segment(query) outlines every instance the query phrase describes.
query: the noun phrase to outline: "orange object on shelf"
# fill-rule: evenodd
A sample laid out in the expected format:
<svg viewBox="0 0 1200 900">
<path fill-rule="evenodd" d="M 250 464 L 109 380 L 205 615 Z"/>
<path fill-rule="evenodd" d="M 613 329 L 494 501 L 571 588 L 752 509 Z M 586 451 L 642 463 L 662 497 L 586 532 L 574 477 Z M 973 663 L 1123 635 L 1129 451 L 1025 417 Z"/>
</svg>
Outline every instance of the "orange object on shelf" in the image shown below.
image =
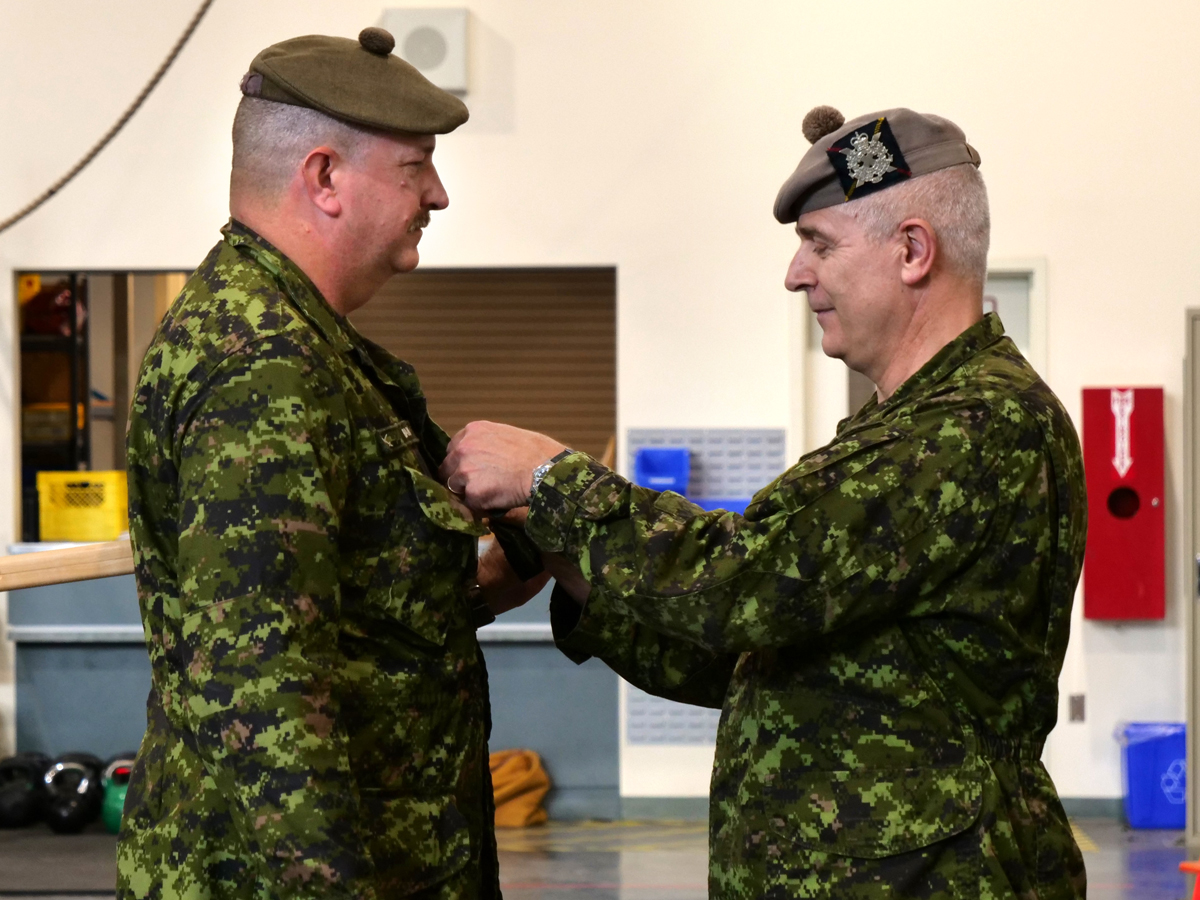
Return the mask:
<svg viewBox="0 0 1200 900">
<path fill-rule="evenodd" d="M 490 753 L 489 765 L 492 778 L 495 803 L 495 827 L 527 827 L 546 823 L 548 816 L 541 804 L 551 785 L 549 777 L 544 769 L 539 755 L 535 751 L 520 749 L 512 749 Z"/>
<path fill-rule="evenodd" d="M 17 289 L 18 301 L 22 306 L 40 293 L 42 288 L 42 279 L 40 274 L 31 273 L 19 276 Z"/>
</svg>

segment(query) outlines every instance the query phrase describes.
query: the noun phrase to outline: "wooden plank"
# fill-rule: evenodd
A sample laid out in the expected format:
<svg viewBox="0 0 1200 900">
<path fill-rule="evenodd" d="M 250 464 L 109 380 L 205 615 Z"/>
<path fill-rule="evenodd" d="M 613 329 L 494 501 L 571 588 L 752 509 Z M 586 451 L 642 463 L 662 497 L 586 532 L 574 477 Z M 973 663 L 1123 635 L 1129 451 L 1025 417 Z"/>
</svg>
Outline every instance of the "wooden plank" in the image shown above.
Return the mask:
<svg viewBox="0 0 1200 900">
<path fill-rule="evenodd" d="M 11 555 L 0 558 L 0 592 L 57 584 L 133 574 L 134 568 L 130 540 L 124 539 L 116 541 L 97 543 L 84 546 Z"/>
</svg>

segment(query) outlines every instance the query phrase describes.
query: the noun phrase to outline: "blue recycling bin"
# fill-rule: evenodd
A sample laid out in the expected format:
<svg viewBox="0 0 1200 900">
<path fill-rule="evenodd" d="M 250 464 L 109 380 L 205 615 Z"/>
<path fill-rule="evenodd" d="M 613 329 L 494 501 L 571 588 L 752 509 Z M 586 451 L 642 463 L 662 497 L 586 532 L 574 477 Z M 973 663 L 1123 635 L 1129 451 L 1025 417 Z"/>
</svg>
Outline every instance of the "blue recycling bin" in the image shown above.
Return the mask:
<svg viewBox="0 0 1200 900">
<path fill-rule="evenodd" d="M 673 447 L 656 446 L 639 448 L 636 452 L 634 462 L 634 480 L 638 485 L 657 491 L 673 491 L 686 496 L 690 477 L 690 450 L 686 447 Z"/>
<path fill-rule="evenodd" d="M 1149 829 L 1184 829 L 1186 822 L 1186 726 L 1181 723 L 1144 723 L 1127 723 L 1118 727 L 1116 737 L 1122 745 L 1122 768 L 1126 817 L 1131 827 Z"/>
</svg>

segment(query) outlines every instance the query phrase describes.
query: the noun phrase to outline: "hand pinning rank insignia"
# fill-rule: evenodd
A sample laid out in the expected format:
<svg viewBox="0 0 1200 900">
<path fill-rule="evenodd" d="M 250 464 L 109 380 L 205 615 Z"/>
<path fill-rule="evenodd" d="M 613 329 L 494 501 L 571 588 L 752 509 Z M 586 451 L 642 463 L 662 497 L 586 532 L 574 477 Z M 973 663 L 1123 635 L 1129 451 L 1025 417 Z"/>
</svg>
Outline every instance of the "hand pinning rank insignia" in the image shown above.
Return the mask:
<svg viewBox="0 0 1200 900">
<path fill-rule="evenodd" d="M 870 193 L 911 177 L 911 173 L 885 117 L 880 117 L 874 123 L 849 133 L 833 144 L 826 151 L 842 185 L 847 200 Z"/>
</svg>

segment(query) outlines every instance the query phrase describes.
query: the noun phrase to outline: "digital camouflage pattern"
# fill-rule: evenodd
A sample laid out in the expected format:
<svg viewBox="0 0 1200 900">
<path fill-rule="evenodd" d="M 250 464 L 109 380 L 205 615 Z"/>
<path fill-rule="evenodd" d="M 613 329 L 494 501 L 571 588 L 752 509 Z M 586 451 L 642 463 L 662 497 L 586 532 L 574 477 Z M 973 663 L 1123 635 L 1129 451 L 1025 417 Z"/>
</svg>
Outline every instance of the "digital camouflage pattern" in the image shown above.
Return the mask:
<svg viewBox="0 0 1200 900">
<path fill-rule="evenodd" d="M 1066 412 L 990 315 L 954 340 L 882 404 L 871 403 L 840 424 L 836 440 L 801 461 L 756 496 L 744 515 L 699 510 L 678 495 L 642 490 L 577 452 L 552 467 L 535 496 L 526 530 L 538 545 L 577 562 L 594 587 L 583 612 L 562 594 L 553 599 L 552 617 L 559 646 L 578 661 L 596 654 L 631 682 L 659 696 L 722 709 L 711 788 L 710 895 L 715 898 L 1035 898 L 1053 900 L 1085 896 L 1084 865 L 1040 753 L 1057 718 L 1057 685 L 1085 543 L 1086 504 L 1079 442 Z"/>
<path fill-rule="evenodd" d="M 480 527 L 433 478 L 448 438 L 430 419 L 413 369 L 366 340 L 332 311 L 303 272 L 263 240 L 234 221 L 173 303 L 143 363 L 130 419 L 128 448 L 131 524 L 140 605 L 153 669 L 147 729 L 131 780 L 118 849 L 120 898 L 176 898 L 499 897 L 487 750 L 488 688 L 469 603 Z"/>
</svg>

